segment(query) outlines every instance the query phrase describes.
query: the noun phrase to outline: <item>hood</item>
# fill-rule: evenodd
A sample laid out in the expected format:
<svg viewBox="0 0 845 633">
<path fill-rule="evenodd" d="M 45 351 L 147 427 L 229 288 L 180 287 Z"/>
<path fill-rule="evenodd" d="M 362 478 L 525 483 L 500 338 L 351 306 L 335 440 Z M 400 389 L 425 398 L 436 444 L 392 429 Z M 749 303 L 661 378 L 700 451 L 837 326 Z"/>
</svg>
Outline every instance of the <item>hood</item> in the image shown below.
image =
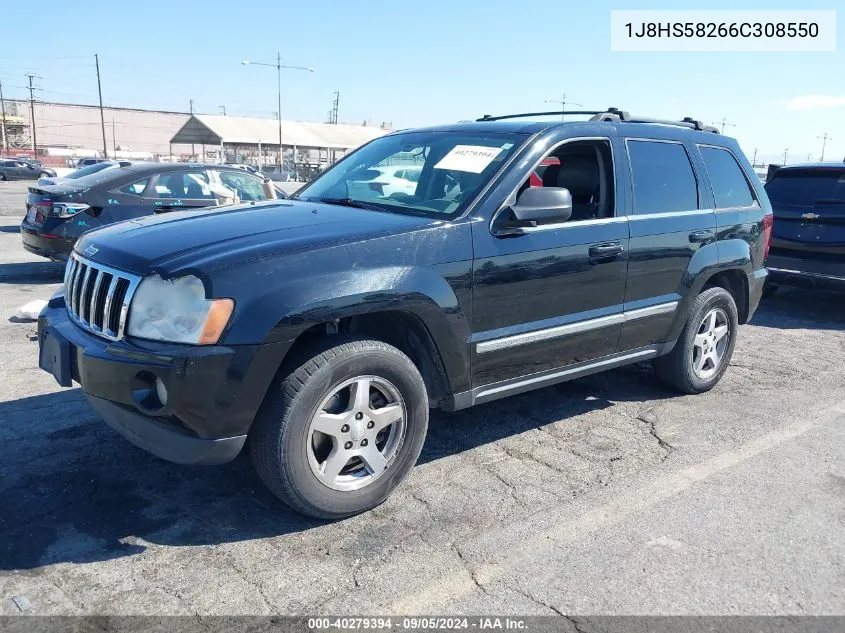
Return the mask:
<svg viewBox="0 0 845 633">
<path fill-rule="evenodd" d="M 142 274 L 155 271 L 167 276 L 193 269 L 204 272 L 252 259 L 305 249 L 413 230 L 438 223 L 434 219 L 309 202 L 284 200 L 229 207 L 170 213 L 119 222 L 84 234 L 77 243 L 75 250 L 90 259 L 118 268 Z"/>
</svg>

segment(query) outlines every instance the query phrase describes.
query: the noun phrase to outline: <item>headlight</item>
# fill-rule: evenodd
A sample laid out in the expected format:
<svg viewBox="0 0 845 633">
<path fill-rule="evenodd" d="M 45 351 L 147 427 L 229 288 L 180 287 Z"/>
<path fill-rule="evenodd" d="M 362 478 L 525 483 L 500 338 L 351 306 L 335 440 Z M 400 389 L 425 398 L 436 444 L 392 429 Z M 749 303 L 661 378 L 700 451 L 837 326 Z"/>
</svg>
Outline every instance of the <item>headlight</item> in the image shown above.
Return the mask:
<svg viewBox="0 0 845 633">
<path fill-rule="evenodd" d="M 234 307 L 233 299 L 206 299 L 204 286 L 200 279 L 192 276 L 186 276 L 167 281 L 155 274 L 143 279 L 137 289 L 131 302 L 127 332 L 131 336 L 162 341 L 199 344 L 216 344 L 226 326 Z"/>
</svg>

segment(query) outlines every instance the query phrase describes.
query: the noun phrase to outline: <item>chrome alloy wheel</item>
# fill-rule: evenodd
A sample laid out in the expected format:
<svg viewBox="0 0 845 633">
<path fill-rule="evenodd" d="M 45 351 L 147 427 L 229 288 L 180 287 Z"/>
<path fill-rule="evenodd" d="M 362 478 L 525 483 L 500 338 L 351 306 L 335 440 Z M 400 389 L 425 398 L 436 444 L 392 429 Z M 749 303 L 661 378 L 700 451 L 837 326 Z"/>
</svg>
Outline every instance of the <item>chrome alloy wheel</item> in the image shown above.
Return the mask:
<svg viewBox="0 0 845 633">
<path fill-rule="evenodd" d="M 307 438 L 308 461 L 313 473 L 323 484 L 332 489 L 345 491 L 361 489 L 379 478 L 390 466 L 400 450 L 407 431 L 407 409 L 398 389 L 389 381 L 379 376 L 365 375 L 347 380 L 331 388 L 312 417 Z"/>
<path fill-rule="evenodd" d="M 699 326 L 694 340 L 692 364 L 695 375 L 699 378 L 705 380 L 710 378 L 721 368 L 730 340 L 731 333 L 727 314 L 720 308 L 714 308 L 706 313 Z"/>
</svg>

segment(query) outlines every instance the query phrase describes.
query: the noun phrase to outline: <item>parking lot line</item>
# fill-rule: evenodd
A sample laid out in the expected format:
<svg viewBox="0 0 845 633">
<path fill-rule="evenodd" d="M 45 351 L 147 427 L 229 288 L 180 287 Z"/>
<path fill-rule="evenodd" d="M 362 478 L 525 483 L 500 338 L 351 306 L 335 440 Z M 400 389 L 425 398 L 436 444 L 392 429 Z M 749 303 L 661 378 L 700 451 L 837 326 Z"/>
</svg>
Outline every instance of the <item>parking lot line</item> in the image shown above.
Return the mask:
<svg viewBox="0 0 845 633">
<path fill-rule="evenodd" d="M 771 449 L 795 439 L 817 427 L 834 421 L 845 415 L 845 399 L 817 410 L 810 416 L 747 442 L 734 450 L 723 452 L 709 459 L 674 473 L 658 478 L 644 488 L 635 488 L 574 518 L 544 513 L 543 522 L 555 524 L 511 548 L 493 548 L 499 560 L 446 576 L 393 602 L 388 612 L 400 614 L 418 614 L 434 612 L 446 603 L 455 601 L 479 588 L 501 580 L 517 568 L 542 564 L 550 547 L 556 548 L 573 543 L 589 535 L 617 524 L 630 517 L 683 492 L 712 476 L 743 463 Z M 504 526 L 503 532 L 512 532 L 512 526 Z M 532 516 L 522 521 L 532 522 Z M 493 539 L 500 545 L 501 540 Z"/>
</svg>

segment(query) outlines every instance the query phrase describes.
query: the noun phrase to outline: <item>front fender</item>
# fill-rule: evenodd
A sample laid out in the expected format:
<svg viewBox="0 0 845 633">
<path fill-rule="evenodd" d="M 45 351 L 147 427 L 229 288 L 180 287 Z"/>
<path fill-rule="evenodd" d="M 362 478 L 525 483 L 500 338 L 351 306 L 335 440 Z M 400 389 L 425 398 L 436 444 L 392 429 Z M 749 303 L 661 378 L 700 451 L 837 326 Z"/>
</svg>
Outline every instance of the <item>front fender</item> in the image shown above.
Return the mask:
<svg viewBox="0 0 845 633">
<path fill-rule="evenodd" d="M 225 339 L 227 345 L 267 342 L 290 341 L 312 326 L 337 319 L 390 310 L 407 312 L 419 318 L 428 330 L 438 350 L 452 388 L 468 385 L 470 321 L 463 308 L 469 304 L 471 265 L 468 261 L 437 265 L 433 267 L 413 267 L 393 266 L 363 269 L 356 268 L 330 273 L 314 271 L 310 275 L 286 279 L 275 291 L 262 293 L 238 303 L 236 317 Z M 462 302 L 457 295 L 466 292 Z"/>
</svg>

